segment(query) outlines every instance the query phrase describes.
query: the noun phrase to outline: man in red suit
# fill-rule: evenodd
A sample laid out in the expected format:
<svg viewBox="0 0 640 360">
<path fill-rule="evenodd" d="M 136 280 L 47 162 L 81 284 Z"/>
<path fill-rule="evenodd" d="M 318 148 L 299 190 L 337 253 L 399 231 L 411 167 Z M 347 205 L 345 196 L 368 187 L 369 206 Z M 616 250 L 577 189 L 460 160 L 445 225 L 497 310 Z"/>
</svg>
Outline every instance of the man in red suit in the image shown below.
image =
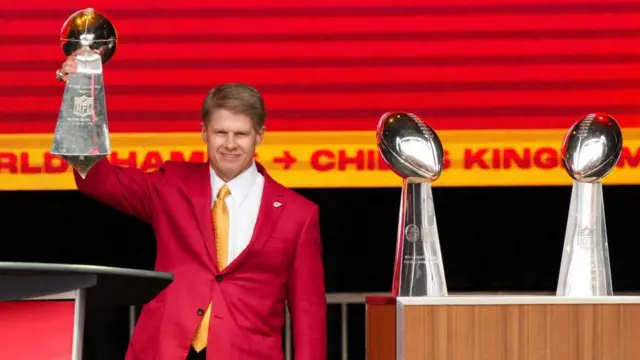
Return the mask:
<svg viewBox="0 0 640 360">
<path fill-rule="evenodd" d="M 79 191 L 106 204 L 145 221 L 153 227 L 157 240 L 156 270 L 175 274 L 173 283 L 143 308 L 127 351 L 126 360 L 278 360 L 283 359 L 282 338 L 285 306 L 289 307 L 292 317 L 292 332 L 296 360 L 326 360 L 326 304 L 318 209 L 316 205 L 275 181 L 253 157 L 265 133 L 265 112 L 262 96 L 254 89 L 244 84 L 225 84 L 214 89 L 206 96 L 202 108 L 202 138 L 207 148 L 209 163 L 167 162 L 158 170 L 146 173 L 133 168 L 113 166 L 105 159 L 95 164 L 84 178 L 75 171 L 74 176 Z M 73 55 L 66 60 L 61 70 L 66 75 L 75 72 L 75 59 Z"/>
</svg>

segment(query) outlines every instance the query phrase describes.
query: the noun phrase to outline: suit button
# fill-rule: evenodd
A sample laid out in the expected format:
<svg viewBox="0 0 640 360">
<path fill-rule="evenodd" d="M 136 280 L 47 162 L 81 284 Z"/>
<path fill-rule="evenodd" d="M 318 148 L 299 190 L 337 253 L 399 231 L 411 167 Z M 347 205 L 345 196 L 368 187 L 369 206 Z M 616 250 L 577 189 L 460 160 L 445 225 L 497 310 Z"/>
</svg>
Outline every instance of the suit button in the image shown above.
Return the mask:
<svg viewBox="0 0 640 360">
<path fill-rule="evenodd" d="M 200 316 L 204 315 L 205 311 L 202 309 L 198 309 L 197 312 L 198 315 Z"/>
<path fill-rule="evenodd" d="M 218 275 L 217 277 L 216 275 L 216 280 L 217 282 L 221 282 L 223 281 L 223 277 L 222 275 Z"/>
</svg>

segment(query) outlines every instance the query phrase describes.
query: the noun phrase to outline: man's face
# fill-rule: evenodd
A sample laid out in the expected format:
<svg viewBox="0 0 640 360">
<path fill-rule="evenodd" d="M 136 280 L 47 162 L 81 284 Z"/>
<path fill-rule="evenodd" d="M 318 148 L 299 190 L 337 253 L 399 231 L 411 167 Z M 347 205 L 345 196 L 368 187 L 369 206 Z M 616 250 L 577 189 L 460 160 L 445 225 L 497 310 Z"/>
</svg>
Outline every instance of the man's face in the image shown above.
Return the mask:
<svg viewBox="0 0 640 360">
<path fill-rule="evenodd" d="M 210 164 L 216 172 L 219 177 L 225 181 L 229 181 L 248 168 L 252 163 L 256 148 L 261 142 L 265 131 L 264 127 L 258 131 L 254 128 L 252 120 L 248 116 L 240 114 L 234 114 L 226 110 L 218 109 L 213 112 L 208 123 L 202 125 L 202 137 L 207 145 L 207 150 Z"/>
</svg>

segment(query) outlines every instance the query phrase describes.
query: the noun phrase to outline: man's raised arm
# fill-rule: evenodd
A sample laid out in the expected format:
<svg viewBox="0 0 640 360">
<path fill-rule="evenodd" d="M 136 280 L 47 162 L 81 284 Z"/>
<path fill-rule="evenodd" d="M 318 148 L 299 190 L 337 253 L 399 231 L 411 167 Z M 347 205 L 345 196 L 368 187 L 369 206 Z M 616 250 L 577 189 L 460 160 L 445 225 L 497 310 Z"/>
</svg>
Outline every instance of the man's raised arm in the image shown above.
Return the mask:
<svg viewBox="0 0 640 360">
<path fill-rule="evenodd" d="M 164 167 L 152 172 L 146 173 L 136 168 L 126 168 L 113 165 L 105 158 L 94 165 L 84 179 L 74 170 L 75 183 L 80 192 L 103 203 L 149 223 L 153 220 L 153 204 L 157 195 L 157 189 L 164 180 Z"/>
</svg>

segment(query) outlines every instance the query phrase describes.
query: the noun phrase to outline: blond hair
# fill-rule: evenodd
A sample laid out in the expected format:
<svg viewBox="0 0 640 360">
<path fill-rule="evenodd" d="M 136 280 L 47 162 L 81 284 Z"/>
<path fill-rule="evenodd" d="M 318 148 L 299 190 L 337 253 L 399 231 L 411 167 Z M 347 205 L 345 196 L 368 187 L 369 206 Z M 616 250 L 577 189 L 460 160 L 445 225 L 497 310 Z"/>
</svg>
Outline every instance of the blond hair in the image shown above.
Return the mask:
<svg viewBox="0 0 640 360">
<path fill-rule="evenodd" d="M 260 129 L 264 125 L 266 116 L 263 98 L 259 92 L 254 88 L 248 85 L 241 83 L 227 83 L 216 87 L 209 91 L 203 102 L 201 112 L 202 120 L 207 125 L 213 112 L 218 109 L 223 109 L 235 114 L 242 114 L 248 116 L 252 121 L 256 130 Z"/>
</svg>

